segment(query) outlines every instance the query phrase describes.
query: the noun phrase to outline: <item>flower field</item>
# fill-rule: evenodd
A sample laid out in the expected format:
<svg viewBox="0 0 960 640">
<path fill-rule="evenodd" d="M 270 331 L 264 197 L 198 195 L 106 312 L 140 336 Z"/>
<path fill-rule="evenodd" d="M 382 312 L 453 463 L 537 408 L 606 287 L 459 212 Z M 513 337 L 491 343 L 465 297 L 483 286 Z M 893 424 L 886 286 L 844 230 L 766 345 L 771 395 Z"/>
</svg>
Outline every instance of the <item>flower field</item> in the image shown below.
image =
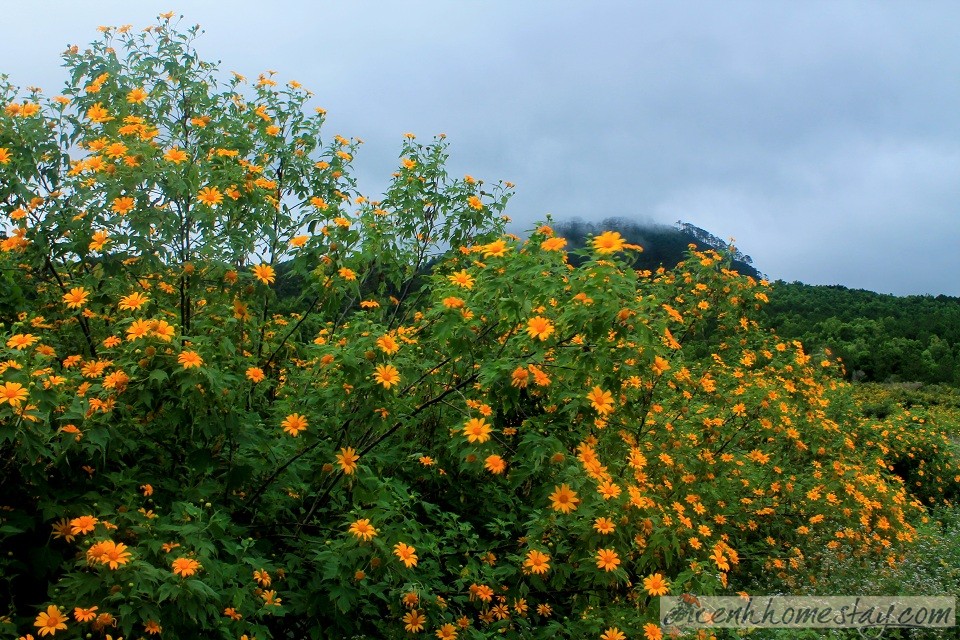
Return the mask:
<svg viewBox="0 0 960 640">
<path fill-rule="evenodd" d="M 778 338 L 757 321 L 769 284 L 731 272 L 727 255 L 693 250 L 678 268 L 652 272 L 629 269 L 629 257 L 642 249 L 613 232 L 595 235 L 576 269 L 568 263 L 564 240 L 543 223 L 523 239 L 504 233 L 511 184 L 447 174 L 447 139 L 403 135 L 397 170 L 382 197 L 361 194 L 350 171 L 362 141 L 321 133 L 325 113 L 297 82 L 224 73 L 195 53 L 196 29 L 181 29 L 167 13 L 149 29 L 107 28 L 90 47 L 63 53 L 69 81 L 59 96 L 0 83 L 0 638 L 441 638 L 659 638 L 657 596 L 728 594 L 754 589 L 806 592 L 860 566 L 876 577 L 915 561 L 940 512 L 958 498 L 954 410 L 907 409 L 880 387 L 854 389 L 841 381 L 839 361 Z M 891 408 L 883 417 L 866 409 L 879 401 Z"/>
</svg>

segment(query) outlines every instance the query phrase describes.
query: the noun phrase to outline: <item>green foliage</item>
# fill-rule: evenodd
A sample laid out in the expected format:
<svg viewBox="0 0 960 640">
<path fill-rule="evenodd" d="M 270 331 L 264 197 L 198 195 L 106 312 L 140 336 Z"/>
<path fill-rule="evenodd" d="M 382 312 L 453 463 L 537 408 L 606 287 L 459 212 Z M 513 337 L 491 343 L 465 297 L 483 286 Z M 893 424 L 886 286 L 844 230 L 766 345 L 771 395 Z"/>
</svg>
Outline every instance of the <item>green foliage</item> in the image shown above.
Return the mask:
<svg viewBox="0 0 960 640">
<path fill-rule="evenodd" d="M 946 296 L 893 296 L 835 286 L 815 286 L 777 281 L 772 288 L 769 304 L 764 311 L 768 323 L 786 338 L 801 340 L 812 352 L 829 352 L 842 360 L 848 376 L 871 381 L 942 383 L 954 385 L 960 382 L 957 365 L 960 352 L 960 299 Z"/>
<path fill-rule="evenodd" d="M 443 638 L 579 638 L 655 629 L 657 592 L 730 593 L 764 573 L 786 584 L 810 578 L 831 555 L 897 559 L 909 550 L 924 510 L 895 472 L 902 449 L 875 436 L 877 425 L 856 422 L 857 403 L 834 375 L 834 362 L 812 358 L 799 342 L 781 341 L 757 323 L 769 287 L 732 270 L 731 255 L 692 249 L 675 268 L 654 273 L 632 268 L 639 249 L 617 232 L 597 233 L 567 260 L 563 239 L 545 225 L 523 240 L 502 233 L 509 185 L 447 175 L 447 141 L 404 137 L 398 169 L 381 200 L 358 193 L 350 169 L 360 141 L 322 137 L 323 111 L 308 112 L 309 92 L 264 74 L 251 87 L 238 75 L 224 83 L 216 67 L 199 59 L 192 45 L 197 29 L 181 31 L 165 17 L 142 33 L 110 28 L 89 50 L 64 53 L 70 80 L 61 99 L 3 88 L 0 269 L 15 286 L 3 290 L 0 359 L 0 561 L 4 633 L 110 637 L 163 633 L 166 637 L 279 638 L 403 637 L 420 632 Z M 917 448 L 935 442 L 932 429 L 909 442 Z"/>
</svg>

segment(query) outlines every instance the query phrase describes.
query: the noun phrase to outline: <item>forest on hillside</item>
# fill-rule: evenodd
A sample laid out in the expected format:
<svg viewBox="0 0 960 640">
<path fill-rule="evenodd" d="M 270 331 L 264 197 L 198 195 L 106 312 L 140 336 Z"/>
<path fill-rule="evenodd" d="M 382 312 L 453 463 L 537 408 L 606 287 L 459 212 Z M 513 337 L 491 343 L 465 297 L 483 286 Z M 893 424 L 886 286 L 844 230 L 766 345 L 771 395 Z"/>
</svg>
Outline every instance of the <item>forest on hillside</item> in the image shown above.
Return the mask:
<svg viewBox="0 0 960 640">
<path fill-rule="evenodd" d="M 960 382 L 956 365 L 960 358 L 960 298 L 945 296 L 894 296 L 836 286 L 816 286 L 778 281 L 774 284 L 765 313 L 770 325 L 782 336 L 800 340 L 813 352 L 828 349 L 843 361 L 848 377 L 881 382 L 908 381 L 955 384 Z"/>
<path fill-rule="evenodd" d="M 743 275 L 759 278 L 764 277 L 753 265 L 752 259 L 708 231 L 686 222 L 679 221 L 673 226 L 651 223 L 640 223 L 623 217 L 611 217 L 598 222 L 588 222 L 578 219 L 560 221 L 554 225 L 557 234 L 568 239 L 569 261 L 577 267 L 586 260 L 575 252 L 588 246 L 590 238 L 609 230 L 616 231 L 622 235 L 627 242 L 643 247 L 643 251 L 636 254 L 632 264 L 635 269 L 653 271 L 660 267 L 670 269 L 683 259 L 690 246 L 694 245 L 697 250 L 716 249 L 730 253 L 733 260 L 733 268 Z"/>
<path fill-rule="evenodd" d="M 775 281 L 769 293 L 770 302 L 763 311 L 766 324 L 782 338 L 801 341 L 809 352 L 830 355 L 841 360 L 849 379 L 882 382 L 910 382 L 960 384 L 960 298 L 945 296 L 895 296 L 839 286 L 817 286 L 794 282 Z M 576 220 L 556 224 L 556 231 L 568 239 L 572 250 L 584 247 L 591 236 L 608 229 L 617 230 L 631 242 L 643 246 L 633 265 L 635 269 L 654 270 L 662 266 L 669 269 L 682 260 L 688 245 L 730 251 L 728 244 L 707 231 L 685 222 L 672 226 L 639 223 L 623 218 L 609 218 L 597 224 Z M 733 267 L 742 274 L 757 278 L 764 277 L 749 257 L 733 248 Z M 571 253 L 570 262 L 578 264 L 579 257 Z"/>
</svg>

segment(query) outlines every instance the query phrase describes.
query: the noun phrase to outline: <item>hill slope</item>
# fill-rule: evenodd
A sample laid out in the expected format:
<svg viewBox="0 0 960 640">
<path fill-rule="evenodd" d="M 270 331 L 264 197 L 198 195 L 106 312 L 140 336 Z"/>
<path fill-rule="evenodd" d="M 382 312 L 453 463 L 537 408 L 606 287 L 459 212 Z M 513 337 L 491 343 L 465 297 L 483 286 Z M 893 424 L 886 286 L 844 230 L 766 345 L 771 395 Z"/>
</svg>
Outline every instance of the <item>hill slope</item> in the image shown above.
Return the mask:
<svg viewBox="0 0 960 640">
<path fill-rule="evenodd" d="M 585 246 L 590 236 L 609 230 L 616 230 L 631 243 L 641 245 L 644 249 L 634 264 L 634 268 L 654 270 L 662 266 L 669 269 L 684 259 L 684 255 L 691 243 L 699 250 L 710 249 L 729 250 L 728 244 L 707 231 L 688 223 L 678 222 L 676 226 L 670 226 L 650 223 L 642 224 L 623 218 L 607 218 L 598 223 L 585 222 L 581 220 L 563 221 L 553 225 L 557 234 L 567 239 L 572 251 Z M 734 267 L 739 273 L 759 279 L 762 275 L 753 265 L 750 257 L 733 249 Z M 580 260 L 576 255 L 570 255 L 570 262 L 578 266 Z"/>
<path fill-rule="evenodd" d="M 768 326 L 783 338 L 801 341 L 810 353 L 829 351 L 843 361 L 848 377 L 881 382 L 912 381 L 960 385 L 960 298 L 944 296 L 896 296 L 838 286 L 818 286 L 777 281 L 772 288 L 765 314 Z M 635 269 L 671 268 L 683 259 L 689 244 L 695 244 L 698 249 L 711 248 L 729 250 L 728 244 L 711 233 L 686 222 L 678 222 L 676 226 L 642 224 L 623 218 L 608 218 L 596 224 L 577 220 L 560 222 L 554 225 L 556 232 L 569 240 L 571 251 L 584 247 L 591 236 L 607 230 L 619 231 L 629 242 L 645 247 L 634 264 Z M 733 268 L 742 274 L 758 278 L 764 277 L 749 256 L 734 250 Z M 570 255 L 570 261 L 576 265 L 581 261 L 577 255 Z"/>
<path fill-rule="evenodd" d="M 827 348 L 843 359 L 848 375 L 857 379 L 880 381 L 913 381 L 956 384 L 960 381 L 956 365 L 960 362 L 960 298 L 944 296 L 895 296 L 837 286 L 818 286 L 778 281 L 773 286 L 765 313 L 770 325 L 783 337 L 801 340 L 810 352 Z"/>
</svg>

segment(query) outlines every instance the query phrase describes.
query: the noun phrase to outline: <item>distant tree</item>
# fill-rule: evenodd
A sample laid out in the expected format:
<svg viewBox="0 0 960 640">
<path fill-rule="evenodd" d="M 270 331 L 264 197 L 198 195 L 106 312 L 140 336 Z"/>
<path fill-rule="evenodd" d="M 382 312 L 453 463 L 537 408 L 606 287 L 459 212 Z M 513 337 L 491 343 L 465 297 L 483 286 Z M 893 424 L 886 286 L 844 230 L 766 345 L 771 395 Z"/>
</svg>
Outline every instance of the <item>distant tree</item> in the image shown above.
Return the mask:
<svg viewBox="0 0 960 640">
<path fill-rule="evenodd" d="M 848 376 L 861 372 L 865 379 L 874 381 L 903 380 L 952 384 L 958 382 L 957 355 L 960 344 L 960 298 L 945 296 L 894 296 L 836 286 L 816 286 L 778 281 L 772 287 L 769 305 L 763 310 L 770 325 L 781 335 L 799 340 L 811 350 L 828 349 L 843 360 Z"/>
</svg>

